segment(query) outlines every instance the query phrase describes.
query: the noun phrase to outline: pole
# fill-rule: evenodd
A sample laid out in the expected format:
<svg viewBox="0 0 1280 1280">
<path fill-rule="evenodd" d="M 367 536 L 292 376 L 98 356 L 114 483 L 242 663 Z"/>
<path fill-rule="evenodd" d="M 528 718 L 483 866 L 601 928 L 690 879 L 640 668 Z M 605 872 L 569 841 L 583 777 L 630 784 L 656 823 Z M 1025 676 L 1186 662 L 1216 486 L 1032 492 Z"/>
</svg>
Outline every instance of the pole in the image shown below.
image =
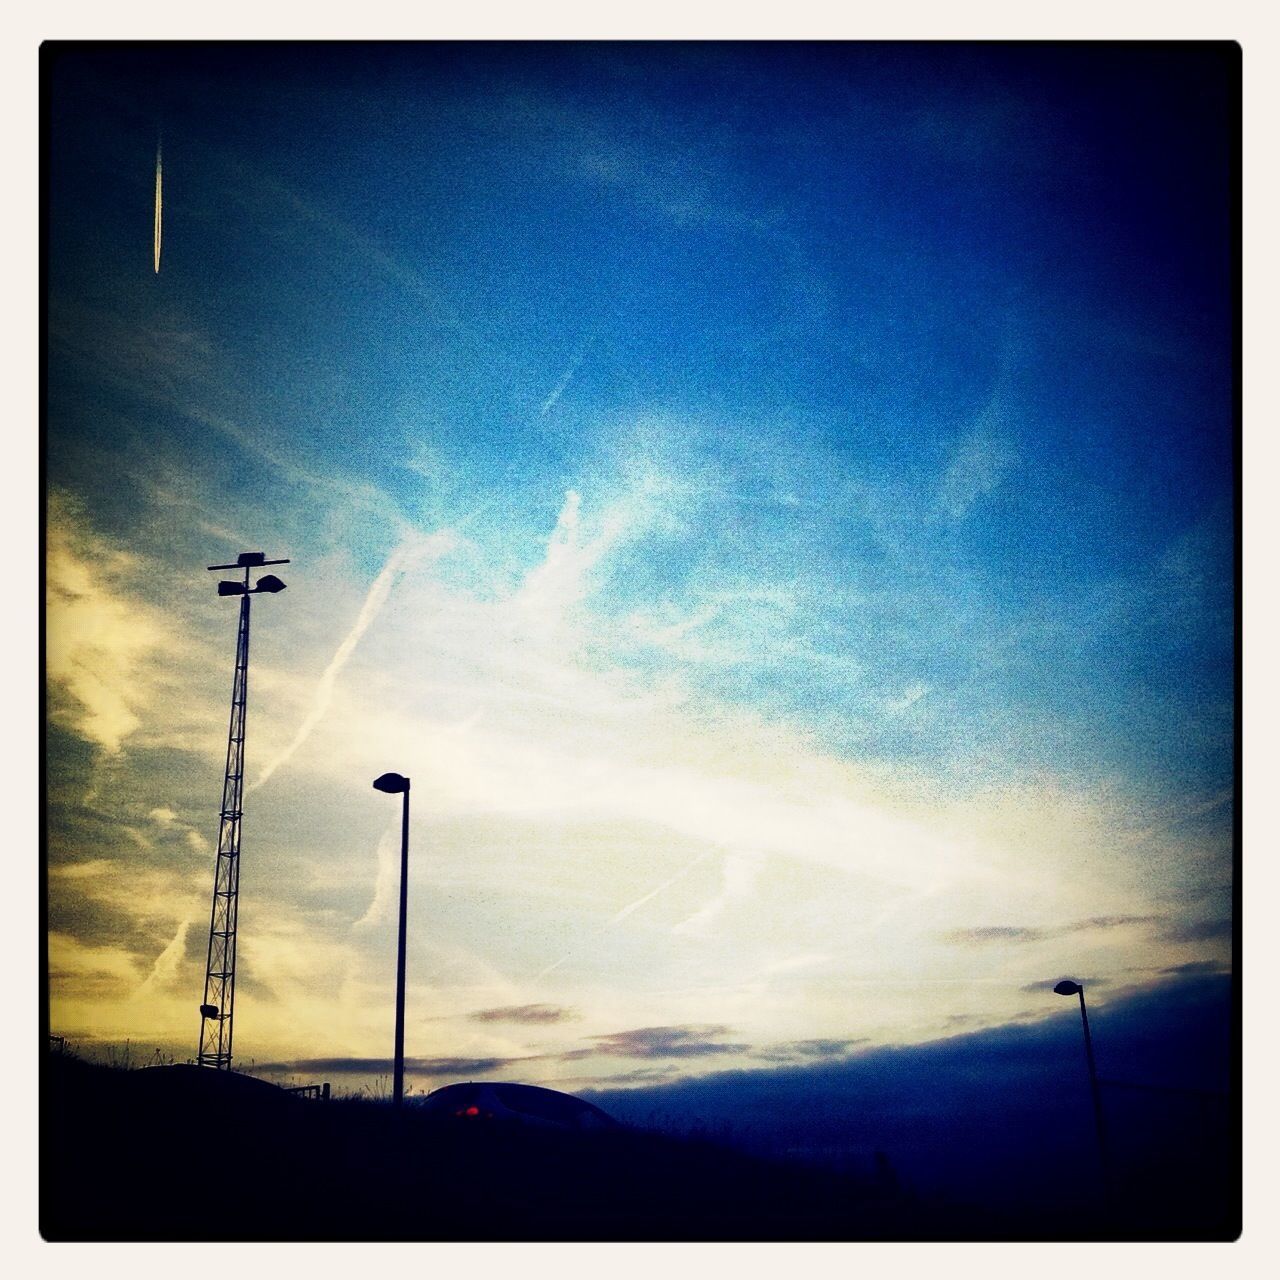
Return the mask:
<svg viewBox="0 0 1280 1280">
<path fill-rule="evenodd" d="M 408 845 L 409 821 L 409 783 L 406 778 L 403 796 L 402 821 L 402 849 L 400 883 L 398 952 L 393 1094 L 393 1105 L 398 1108 L 403 1104 L 405 976 L 406 968 L 407 907 Z"/>
<path fill-rule="evenodd" d="M 241 598 L 218 845 L 203 1002 L 201 1012 L 200 1038 L 197 1063 L 228 1071 L 231 1067 L 238 911 L 238 890 L 243 794 L 244 757 L 247 711 L 247 683 L 250 634 L 250 595 L 246 592 Z"/>
<path fill-rule="evenodd" d="M 1111 1172 L 1106 1127 L 1087 1014 L 1083 986 L 1078 991 L 1083 1025 L 1086 1054 L 1089 1073 L 1095 1123 L 1105 1184 L 1110 1189 Z"/>
<path fill-rule="evenodd" d="M 213 895 L 198 1053 L 199 1066 L 225 1070 L 231 1069 L 238 916 L 238 895 L 243 807 L 251 596 L 259 592 L 278 593 L 287 585 L 272 575 L 263 575 L 255 585 L 251 585 L 251 572 L 264 567 L 291 563 L 288 559 L 267 559 L 263 552 L 242 552 L 234 564 L 207 565 L 209 571 L 232 570 L 243 573 L 243 582 L 218 582 L 219 597 L 240 595 L 239 619 Z"/>
</svg>

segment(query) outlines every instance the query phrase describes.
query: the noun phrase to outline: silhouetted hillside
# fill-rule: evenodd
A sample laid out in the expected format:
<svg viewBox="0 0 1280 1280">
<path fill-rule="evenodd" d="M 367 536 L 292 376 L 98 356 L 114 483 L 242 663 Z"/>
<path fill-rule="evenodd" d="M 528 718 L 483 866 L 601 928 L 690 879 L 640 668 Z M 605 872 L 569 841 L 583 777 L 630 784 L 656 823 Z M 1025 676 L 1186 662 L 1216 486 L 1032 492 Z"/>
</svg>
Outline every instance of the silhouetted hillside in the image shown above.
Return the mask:
<svg viewBox="0 0 1280 1280">
<path fill-rule="evenodd" d="M 1068 1014 L 1047 1023 L 998 1029 L 918 1047 L 878 1051 L 822 1068 L 735 1073 L 658 1089 L 594 1095 L 594 1101 L 633 1127 L 595 1134 L 497 1130 L 483 1125 L 442 1125 L 411 1107 L 399 1115 L 385 1102 L 305 1101 L 252 1077 L 181 1066 L 119 1072 L 55 1053 L 47 1060 L 42 1151 L 41 1230 L 53 1240 L 572 1240 L 1225 1239 L 1238 1233 L 1238 1172 L 1229 1107 L 1216 1095 L 1110 1089 L 1107 1104 L 1123 1187 L 1109 1203 L 1102 1198 L 1077 1024 Z M 1146 1084 L 1205 1084 L 1227 1070 L 1228 983 L 1204 979 L 1114 1004 L 1097 1016 L 1098 1058 L 1104 1073 Z M 717 1138 L 672 1135 L 698 1129 Z"/>
<path fill-rule="evenodd" d="M 829 1168 L 870 1169 L 877 1151 L 885 1151 L 906 1188 L 922 1196 L 1001 1210 L 1012 1215 L 1083 1213 L 1082 1226 L 1062 1220 L 1063 1233 L 1087 1232 L 1101 1211 L 1102 1183 L 1076 1004 L 1063 1001 L 1060 1015 L 1027 1025 L 1010 1025 L 915 1046 L 877 1049 L 825 1065 L 727 1073 L 641 1090 L 591 1092 L 585 1095 L 617 1117 L 678 1132 L 698 1127 L 728 1135 L 740 1150 L 781 1153 Z M 1229 1093 L 1231 1078 L 1231 979 L 1197 974 L 1110 1003 L 1091 1012 L 1103 1097 L 1123 1218 L 1135 1236 L 1219 1238 L 1235 1234 L 1239 1211 L 1239 1135 Z"/>
<path fill-rule="evenodd" d="M 41 1210 L 42 1232 L 51 1240 L 242 1240 L 269 1239 L 372 1240 L 819 1239 L 916 1233 L 917 1213 L 907 1203 L 885 1202 L 882 1188 L 860 1180 L 741 1155 L 708 1143 L 628 1131 L 594 1134 L 490 1131 L 481 1126 L 444 1130 L 411 1108 L 399 1116 L 386 1104 L 354 1101 L 306 1102 L 250 1078 L 179 1067 L 121 1072 L 54 1055 L 49 1067 Z M 949 1232 L 941 1218 L 930 1226 L 935 1235 Z"/>
</svg>

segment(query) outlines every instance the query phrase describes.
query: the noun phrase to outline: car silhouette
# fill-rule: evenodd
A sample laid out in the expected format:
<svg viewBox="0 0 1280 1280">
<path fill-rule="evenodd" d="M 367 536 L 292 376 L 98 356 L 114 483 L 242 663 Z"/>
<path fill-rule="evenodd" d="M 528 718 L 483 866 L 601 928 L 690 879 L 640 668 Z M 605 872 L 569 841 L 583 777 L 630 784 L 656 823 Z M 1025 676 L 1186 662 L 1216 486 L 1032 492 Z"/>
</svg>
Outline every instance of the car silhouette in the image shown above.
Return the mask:
<svg viewBox="0 0 1280 1280">
<path fill-rule="evenodd" d="M 543 1087 L 506 1082 L 472 1082 L 448 1085 L 432 1092 L 417 1105 L 422 1112 L 444 1123 L 563 1130 L 582 1132 L 619 1129 L 619 1123 L 592 1104 L 564 1093 Z"/>
</svg>

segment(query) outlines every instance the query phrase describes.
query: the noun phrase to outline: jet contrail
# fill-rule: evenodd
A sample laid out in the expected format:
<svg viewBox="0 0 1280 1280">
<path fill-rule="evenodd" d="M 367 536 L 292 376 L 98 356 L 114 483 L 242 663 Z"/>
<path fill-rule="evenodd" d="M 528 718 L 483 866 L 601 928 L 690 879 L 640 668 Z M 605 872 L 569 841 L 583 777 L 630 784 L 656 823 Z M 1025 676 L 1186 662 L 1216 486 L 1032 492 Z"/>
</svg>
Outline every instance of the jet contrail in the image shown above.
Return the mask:
<svg viewBox="0 0 1280 1280">
<path fill-rule="evenodd" d="M 594 342 L 594 335 L 573 355 L 565 372 L 555 387 L 541 405 L 538 416 L 539 420 L 544 419 L 558 401 L 570 383 L 583 359 L 590 349 Z"/>
<path fill-rule="evenodd" d="M 605 928 L 611 928 L 657 896 L 686 875 L 715 851 L 705 851 L 685 867 L 644 896 L 623 908 L 608 921 Z"/>
<path fill-rule="evenodd" d="M 157 275 L 160 268 L 162 237 L 162 143 L 158 141 L 156 157 L 155 178 L 154 231 L 154 270 Z"/>
<path fill-rule="evenodd" d="M 247 788 L 247 794 L 255 791 L 266 783 L 274 773 L 288 761 L 305 742 L 330 706 L 336 678 L 348 661 L 360 640 L 386 601 L 396 578 L 409 558 L 423 550 L 428 544 L 416 539 L 396 548 L 371 586 L 352 629 L 339 646 L 319 680 L 312 708 L 287 747 L 267 765 L 256 781 Z"/>
<path fill-rule="evenodd" d="M 642 897 L 624 907 L 606 922 L 597 932 L 597 936 L 607 931 L 667 889 L 690 872 L 703 861 L 717 851 L 709 850 L 700 855 L 682 869 Z M 567 961 L 575 952 L 569 951 L 535 975 L 535 980 L 545 976 Z"/>
<path fill-rule="evenodd" d="M 155 961 L 150 972 L 133 994 L 135 998 L 149 993 L 162 983 L 166 983 L 177 974 L 184 954 L 188 932 L 193 922 L 193 918 L 189 917 L 181 922 L 174 937 L 165 947 Z"/>
<path fill-rule="evenodd" d="M 397 857 L 399 850 L 399 834 L 400 816 L 398 812 L 392 819 L 379 841 L 377 848 L 377 870 L 373 895 L 368 908 L 352 927 L 358 929 L 380 922 L 384 913 L 394 900 L 396 889 Z"/>
</svg>

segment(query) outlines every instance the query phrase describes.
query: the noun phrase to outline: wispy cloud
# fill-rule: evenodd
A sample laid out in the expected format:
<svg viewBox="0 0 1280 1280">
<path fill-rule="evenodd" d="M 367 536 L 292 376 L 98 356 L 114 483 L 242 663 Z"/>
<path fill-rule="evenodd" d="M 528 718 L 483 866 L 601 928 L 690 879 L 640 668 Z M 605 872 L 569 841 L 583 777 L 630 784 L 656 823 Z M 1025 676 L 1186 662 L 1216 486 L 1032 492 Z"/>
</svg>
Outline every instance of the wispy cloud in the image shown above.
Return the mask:
<svg viewBox="0 0 1280 1280">
<path fill-rule="evenodd" d="M 250 793 L 260 788 L 297 753 L 330 707 L 337 678 L 350 659 L 360 641 L 383 607 L 399 575 L 416 560 L 428 555 L 440 556 L 453 545 L 452 535 L 445 533 L 426 538 L 415 537 L 399 545 L 390 555 L 369 590 L 353 625 L 336 650 L 317 683 L 311 707 L 289 744 L 265 765 L 257 779 L 246 790 Z"/>
<path fill-rule="evenodd" d="M 1106 929 L 1119 928 L 1137 924 L 1149 924 L 1159 921 L 1160 917 L 1152 915 L 1115 914 L 1090 917 L 1068 927 L 1068 932 L 1096 929 Z"/>
<path fill-rule="evenodd" d="M 946 941 L 962 944 L 980 944 L 999 941 L 1033 941 L 1052 936 L 1056 931 L 1042 928 L 1019 926 L 982 926 L 973 928 L 952 930 L 943 935 Z"/>
<path fill-rule="evenodd" d="M 389 822 L 380 839 L 377 848 L 377 868 L 373 895 L 365 911 L 352 925 L 357 930 L 382 923 L 390 917 L 392 907 L 396 899 L 398 871 L 399 836 L 401 821 L 398 812 Z"/>
<path fill-rule="evenodd" d="M 602 934 L 619 924 L 686 877 L 713 854 L 715 850 L 709 850 L 700 854 L 679 870 L 640 897 L 627 904 L 606 921 L 597 933 Z M 566 952 L 556 960 L 537 973 L 534 979 L 541 979 L 559 968 L 582 949 L 578 948 Z"/>
<path fill-rule="evenodd" d="M 939 505 L 951 519 L 959 519 L 966 515 L 977 501 L 995 491 L 1016 462 L 1017 454 L 1008 444 L 989 432 L 979 431 L 968 436 L 956 449 L 939 488 Z"/>
<path fill-rule="evenodd" d="M 173 983 L 180 975 L 187 946 L 188 933 L 194 921 L 193 917 L 183 920 L 173 938 L 156 959 L 152 969 L 134 994 L 134 998 L 144 998 L 152 993 Z"/>
<path fill-rule="evenodd" d="M 595 1045 L 594 1052 L 602 1056 L 631 1057 L 660 1057 L 679 1058 L 741 1053 L 749 1049 L 746 1045 L 723 1042 L 720 1038 L 730 1033 L 730 1027 L 715 1025 L 685 1025 L 643 1028 L 591 1037 Z"/>
<path fill-rule="evenodd" d="M 958 439 L 952 449 L 950 459 L 939 488 L 937 501 L 941 511 L 953 521 L 965 517 L 978 500 L 991 494 L 999 487 L 1019 460 L 1019 452 L 1012 442 L 1009 426 L 1009 391 L 1013 370 L 1014 337 L 1011 327 L 1013 322 L 1011 312 L 1006 324 L 1004 346 L 995 383 L 986 402 L 970 429 Z"/>
<path fill-rule="evenodd" d="M 1204 920 L 1183 922 L 1172 922 L 1161 930 L 1159 935 L 1163 941 L 1179 943 L 1189 943 L 1229 939 L 1233 936 L 1233 925 L 1230 918 L 1216 918 Z"/>
<path fill-rule="evenodd" d="M 756 1056 L 765 1061 L 777 1063 L 812 1063 L 818 1061 L 832 1061 L 844 1058 L 855 1050 L 870 1043 L 866 1037 L 849 1038 L 814 1038 L 798 1040 L 771 1045 L 757 1051 Z"/>
<path fill-rule="evenodd" d="M 1155 922 L 1159 917 L 1148 915 L 1130 915 L 1118 914 L 1092 917 L 1066 924 L 1053 926 L 986 926 L 949 930 L 943 936 L 945 941 L 959 945 L 970 946 L 1003 941 L 1018 942 L 1035 942 L 1094 930 L 1102 931 Z"/>
<path fill-rule="evenodd" d="M 198 829 L 183 821 L 175 811 L 167 807 L 161 806 L 152 809 L 148 815 L 161 832 L 179 834 L 192 852 L 198 855 L 209 854 L 212 850 L 212 844 Z"/>
<path fill-rule="evenodd" d="M 1138 868 L 1110 857 L 1131 818 L 1122 805 L 1038 784 L 963 799 L 866 768 L 779 720 L 695 690 L 661 666 L 643 678 L 618 665 L 613 640 L 630 604 L 615 596 L 616 570 L 647 535 L 662 536 L 665 503 L 693 518 L 680 489 L 637 465 L 609 490 L 570 489 L 542 527 L 514 530 L 500 555 L 533 567 L 474 583 L 449 577 L 456 558 L 408 560 L 379 603 L 368 584 L 339 574 L 316 613 L 300 615 L 310 668 L 331 671 L 329 711 L 312 724 L 312 747 L 276 776 L 288 830 L 272 829 L 272 807 L 254 809 L 253 836 L 263 844 L 252 931 L 245 931 L 246 978 L 265 994 L 243 1002 L 242 1043 L 272 1044 L 280 1061 L 323 1047 L 337 1057 L 376 1039 L 388 993 L 385 949 L 374 945 L 394 895 L 394 821 L 372 809 L 365 835 L 351 827 L 368 786 L 349 783 L 391 755 L 415 778 L 431 779 L 414 818 L 432 824 L 429 861 L 414 866 L 446 894 L 411 895 L 412 911 L 448 909 L 427 932 L 418 969 L 423 1006 L 467 1019 L 469 1010 L 519 1009 L 536 1001 L 580 1010 L 585 1031 L 619 1025 L 622 1009 L 661 1030 L 732 1017 L 739 1034 L 694 1040 L 593 1040 L 588 1051 L 507 1043 L 496 1016 L 466 1052 L 478 1059 L 522 1061 L 547 1084 L 571 1060 L 622 1061 L 623 1049 L 678 1047 L 680 1063 L 727 1062 L 775 1039 L 802 999 L 818 1041 L 849 1037 L 842 984 L 858 986 L 862 1031 L 881 1039 L 921 1023 L 937 1027 L 961 988 L 979 1018 L 1012 1014 L 1019 986 L 1042 974 L 1030 966 L 992 975 L 978 947 L 1051 936 L 1041 911 L 1047 892 L 1069 923 L 1116 929 L 1150 902 Z M 264 646 L 256 667 L 257 737 L 277 762 L 297 731 L 269 735 L 317 710 L 317 689 Z M 94 895 L 95 911 L 124 922 L 136 990 L 192 908 L 207 904 L 209 868 L 201 868 L 191 897 L 142 923 L 131 905 Z M 138 858 L 160 859 L 192 803 L 165 772 L 158 784 L 139 772 L 134 785 L 145 796 L 113 830 L 139 832 Z M 716 587 L 715 607 L 728 618 L 807 628 L 804 583 Z M 366 615 L 357 646 L 377 646 L 376 661 L 335 664 L 331 600 L 347 619 Z M 948 925 L 997 922 L 962 934 L 974 955 L 973 974 L 938 980 L 950 961 L 936 944 Z M 625 966 L 680 994 L 635 1010 Z M 591 978 L 584 988 L 556 974 L 567 957 L 549 949 L 569 935 Z M 148 992 L 178 1029 L 189 1035 L 189 1007 L 153 983 Z M 441 1023 L 421 1027 L 416 1052 L 457 1058 Z M 213 745 L 225 743 L 224 664 L 214 661 L 217 695 L 209 721 Z M 555 904 L 557 930 L 519 932 L 531 902 Z M 890 957 L 881 975 L 850 971 L 851 945 Z M 285 1037 L 272 1020 L 261 1012 L 287 1003 L 299 1015 Z M 106 944 L 107 923 L 79 914 L 73 928 Z M 507 861 L 508 833 L 531 845 L 515 867 Z M 512 978 L 542 969 L 537 991 Z M 190 990 L 199 982 L 199 957 L 187 960 Z M 1041 853 L 1051 845 L 1053 876 L 1047 885 Z M 97 1017 L 82 1001 L 59 1013 Z M 544 1022 L 550 1041 L 564 1033 L 562 1022 Z M 828 956 L 817 972 L 803 968 L 810 955 Z M 78 834 L 85 848 L 105 848 L 99 837 Z M 195 789 L 217 782 L 216 761 Z M 376 877 L 369 855 L 383 834 Z M 707 871 L 725 858 L 720 884 Z M 476 544 L 483 565 L 496 553 Z M 590 942 L 613 929 L 607 947 Z"/>
<path fill-rule="evenodd" d="M 566 1083 L 596 1088 L 637 1085 L 659 1085 L 681 1079 L 681 1070 L 675 1066 L 653 1066 L 610 1072 L 606 1077 L 595 1074 L 570 1078 Z"/>
<path fill-rule="evenodd" d="M 270 1062 L 256 1066 L 254 1070 L 267 1074 L 354 1075 L 368 1076 L 391 1075 L 394 1070 L 394 1059 L 389 1057 L 335 1056 L 296 1059 Z M 464 1079 L 487 1075 L 527 1061 L 522 1057 L 482 1056 L 458 1057 L 406 1057 L 403 1064 L 406 1074 L 433 1077 L 456 1077 Z"/>
<path fill-rule="evenodd" d="M 572 1020 L 579 1016 L 574 1010 L 553 1004 L 540 1003 L 502 1007 L 480 1010 L 467 1015 L 470 1020 L 485 1023 L 514 1023 L 540 1025 L 560 1023 Z"/>
<path fill-rule="evenodd" d="M 704 933 L 731 906 L 750 897 L 762 870 L 762 858 L 747 852 L 723 854 L 721 866 L 722 883 L 720 894 L 674 927 L 674 932 L 694 935 Z"/>
<path fill-rule="evenodd" d="M 1102 977 L 1220 955 L 1229 933 L 1230 503 L 1202 337 L 1098 330 L 1093 296 L 1038 297 L 1007 252 L 992 277 L 964 239 L 1010 211 L 988 189 L 1010 128 L 1051 167 L 1068 149 L 1040 115 L 935 94 L 901 115 L 901 97 L 817 67 L 800 88 L 773 54 L 588 49 L 572 85 L 524 64 L 496 77 L 447 59 L 442 74 L 312 102 L 320 145 L 282 166 L 273 135 L 196 128 L 182 142 L 181 275 L 147 276 L 135 252 L 83 252 L 116 233 L 90 200 L 63 202 L 50 311 L 50 478 L 79 498 L 50 504 L 51 923 L 65 937 L 55 1015 L 127 1034 L 151 1021 L 192 1039 L 223 757 L 235 605 L 215 600 L 202 566 L 258 545 L 295 558 L 290 593 L 261 614 L 252 662 L 242 952 L 238 1045 L 260 1059 L 353 1058 L 388 1047 L 396 820 L 366 781 L 390 765 L 414 776 L 410 1054 L 427 1063 L 527 1061 L 548 1080 L 571 1060 L 607 1070 L 660 1063 L 579 1051 L 612 1028 L 735 1028 L 673 1064 L 737 1066 L 729 1041 L 823 1053 L 856 1038 L 907 1040 L 952 1019 L 998 1020 L 1034 1003 L 1019 988 L 1073 962 Z M 898 160 L 945 157 L 964 216 L 941 240 L 895 216 L 902 185 L 878 183 L 883 149 Z M 62 156 L 71 190 L 90 172 L 131 172 L 149 204 L 151 168 L 105 79 L 100 124 Z M 509 189 L 533 214 L 573 206 L 565 236 L 489 235 Z M 326 165 L 352 144 L 375 161 L 368 190 L 326 180 Z M 419 184 L 458 191 L 476 217 L 440 222 L 412 198 Z M 1126 405 L 1152 406 L 1161 485 L 1127 464 L 1152 452 Z M 459 534 L 455 552 L 417 557 L 406 551 L 442 528 Z M 1194 471 L 1185 504 L 1162 500 Z M 248 302 L 266 261 L 273 286 Z M 674 251 L 688 270 L 651 271 Z"/>
<path fill-rule="evenodd" d="M 52 1001 L 68 996 L 88 1001 L 129 998 L 137 987 L 138 973 L 134 955 L 121 946 L 91 946 L 66 933 L 51 931 L 49 935 L 49 978 Z"/>
<path fill-rule="evenodd" d="M 132 558 L 98 538 L 87 525 L 80 504 L 56 489 L 49 496 L 46 562 L 47 676 L 56 694 L 69 695 L 69 701 L 54 700 L 52 715 L 110 754 L 118 754 L 127 738 L 140 726 L 147 695 L 146 677 L 159 649 L 176 647 L 177 642 L 159 613 L 142 605 L 129 590 L 126 578 L 133 565 Z"/>
<path fill-rule="evenodd" d="M 914 682 L 905 688 L 900 696 L 887 700 L 885 704 L 887 710 L 895 714 L 901 714 L 922 700 L 929 691 L 929 686 L 922 682 Z"/>
<path fill-rule="evenodd" d="M 539 420 L 545 419 L 558 402 L 569 385 L 590 348 L 594 339 L 590 339 L 575 352 L 560 379 L 541 405 L 538 414 Z"/>
<path fill-rule="evenodd" d="M 1173 976 L 1179 976 L 1216 975 L 1230 972 L 1229 966 L 1220 961 L 1212 960 L 1198 960 L 1165 967 L 1160 970 L 1162 975 Z"/>
</svg>

